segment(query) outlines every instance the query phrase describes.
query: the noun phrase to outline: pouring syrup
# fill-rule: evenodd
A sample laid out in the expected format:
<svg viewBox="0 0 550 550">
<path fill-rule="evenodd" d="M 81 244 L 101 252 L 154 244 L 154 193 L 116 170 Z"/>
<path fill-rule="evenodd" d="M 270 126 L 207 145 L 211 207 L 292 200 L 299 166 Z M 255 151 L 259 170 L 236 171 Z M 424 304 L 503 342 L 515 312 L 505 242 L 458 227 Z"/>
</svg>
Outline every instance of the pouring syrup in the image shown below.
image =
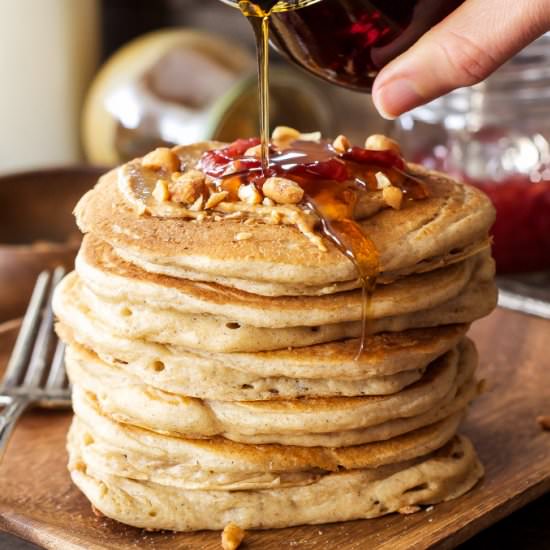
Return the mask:
<svg viewBox="0 0 550 550">
<path fill-rule="evenodd" d="M 288 148 L 278 149 L 268 143 L 269 160 L 266 168 L 261 159 L 246 155 L 247 150 L 261 143 L 257 138 L 239 140 L 225 148 L 206 152 L 201 159 L 201 169 L 217 182 L 219 188 L 229 192 L 233 201 L 240 186 L 253 183 L 260 191 L 268 177 L 278 176 L 293 180 L 304 190 L 303 206 L 316 214 L 320 221 L 320 230 L 355 266 L 362 290 L 361 338 L 357 358 L 365 348 L 371 299 L 380 269 L 378 251 L 375 244 L 363 231 L 354 218 L 357 204 L 361 195 L 377 189 L 376 174 L 383 170 L 401 189 L 407 199 L 421 199 L 428 195 L 422 182 L 407 176 L 403 159 L 393 151 L 375 151 L 351 146 L 344 151 L 336 151 L 331 143 L 323 141 L 317 142 L 297 140 L 289 144 Z"/>
<path fill-rule="evenodd" d="M 380 270 L 379 253 L 374 243 L 355 220 L 355 211 L 361 191 L 372 190 L 376 171 L 381 169 L 393 171 L 396 177 L 409 185 L 402 189 L 414 199 L 425 195 L 425 189 L 406 177 L 404 161 L 392 151 L 371 151 L 352 146 L 342 153 L 337 153 L 331 145 L 298 140 L 290 144 L 290 148 L 282 150 L 270 150 L 269 135 L 269 48 L 271 16 L 287 14 L 291 20 L 294 14 L 307 12 L 310 6 L 324 4 L 318 0 L 239 0 L 238 5 L 251 24 L 256 38 L 258 67 L 261 159 L 259 163 L 249 158 L 242 158 L 245 152 L 255 141 L 242 140 L 226 150 L 231 162 L 240 157 L 233 172 L 224 168 L 221 187 L 234 196 L 241 182 L 253 183 L 260 188 L 267 177 L 274 175 L 282 175 L 297 182 L 304 191 L 303 205 L 319 217 L 321 233 L 337 247 L 355 266 L 362 289 L 361 339 L 357 357 L 363 352 L 368 331 L 367 322 L 371 306 L 371 300 Z M 220 161 L 208 153 L 204 157 L 203 167 L 211 165 L 213 176 L 216 171 L 215 164 Z"/>
</svg>

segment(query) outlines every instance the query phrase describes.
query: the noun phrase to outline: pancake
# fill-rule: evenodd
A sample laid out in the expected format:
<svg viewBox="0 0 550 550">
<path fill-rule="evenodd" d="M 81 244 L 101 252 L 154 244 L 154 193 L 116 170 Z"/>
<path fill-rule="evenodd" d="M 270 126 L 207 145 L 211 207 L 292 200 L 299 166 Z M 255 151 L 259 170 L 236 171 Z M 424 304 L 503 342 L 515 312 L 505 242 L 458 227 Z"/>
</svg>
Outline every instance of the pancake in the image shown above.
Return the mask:
<svg viewBox="0 0 550 550">
<path fill-rule="evenodd" d="M 68 350 L 67 363 L 70 379 L 77 390 L 73 398 L 75 410 L 78 411 L 84 393 L 94 400 L 99 411 L 121 422 L 167 433 L 180 434 L 190 437 L 208 437 L 230 433 L 232 439 L 247 441 L 249 436 L 269 438 L 276 442 L 280 436 L 294 435 L 299 444 L 308 444 L 310 435 L 363 429 L 397 419 L 416 417 L 446 406 L 455 399 L 460 387 L 471 380 L 477 359 L 473 345 L 465 342 L 460 353 L 450 352 L 432 364 L 421 380 L 393 395 L 350 398 L 327 398 L 294 400 L 233 402 L 196 399 L 169 393 L 147 386 L 117 370 L 96 364 L 82 364 L 74 354 L 74 347 Z"/>
<path fill-rule="evenodd" d="M 357 358 L 358 338 L 321 344 L 313 346 L 252 353 L 213 353 L 176 346 L 157 344 L 136 338 L 122 338 L 104 330 L 104 326 L 88 313 L 79 308 L 77 303 L 61 298 L 57 301 L 62 304 L 59 315 L 71 324 L 58 323 L 58 331 L 63 341 L 75 342 L 94 351 L 104 360 L 140 376 L 151 385 L 162 388 L 164 383 L 169 385 L 165 389 L 189 395 L 187 388 L 189 382 L 198 377 L 213 384 L 212 376 L 219 374 L 223 382 L 225 370 L 237 371 L 250 376 L 249 384 L 261 378 L 271 378 L 340 379 L 353 380 L 390 375 L 407 370 L 423 368 L 436 358 L 455 346 L 469 329 L 467 324 L 451 325 L 389 333 L 382 333 L 367 336 L 363 353 Z"/>
<path fill-rule="evenodd" d="M 258 445 L 242 444 L 219 437 L 196 439 L 172 435 L 166 435 L 115 421 L 102 413 L 93 397 L 77 387 L 75 391 L 74 409 L 77 422 L 84 424 L 91 437 L 90 444 L 98 443 L 109 445 L 111 457 L 117 456 L 117 461 L 124 461 L 127 456 L 137 465 L 140 461 L 144 468 L 172 470 L 182 476 L 203 471 L 231 474 L 236 473 L 241 481 L 244 474 L 291 472 L 308 472 L 312 470 L 335 471 L 378 467 L 416 458 L 440 448 L 453 437 L 463 416 L 462 412 L 458 412 L 438 422 L 388 440 L 341 448 L 323 447 L 285 446 L 276 444 Z"/>
<path fill-rule="evenodd" d="M 362 282 L 358 279 L 322 285 L 288 284 L 259 281 L 234 277 L 226 277 L 160 263 L 154 263 L 138 255 L 134 251 L 121 248 L 114 248 L 115 254 L 128 263 L 132 264 L 150 273 L 194 281 L 211 282 L 219 285 L 244 291 L 248 293 L 271 297 L 286 296 L 321 296 L 360 288 Z M 467 246 L 454 250 L 447 255 L 427 260 L 417 265 L 411 270 L 402 270 L 396 273 L 380 275 L 377 280 L 379 284 L 387 284 L 412 273 L 424 273 L 463 261 L 479 253 L 490 249 L 490 239 L 486 238 Z"/>
<path fill-rule="evenodd" d="M 466 379 L 470 378 L 475 368 L 475 354 L 472 350 L 472 342 L 465 341 L 460 351 L 452 350 L 432 363 L 419 381 L 392 395 L 376 396 L 307 399 L 284 401 L 250 401 L 242 402 L 208 401 L 210 408 L 214 413 L 217 421 L 228 427 L 245 434 L 291 433 L 304 435 L 357 429 L 373 426 L 397 418 L 405 418 L 418 415 L 439 406 L 443 402 L 454 397 L 460 384 Z M 462 351 L 466 354 L 466 360 L 459 362 Z"/>
<path fill-rule="evenodd" d="M 107 300 L 86 289 L 76 274 L 70 274 L 59 286 L 54 297 L 54 309 L 58 317 L 67 325 L 73 325 L 77 316 L 85 315 L 91 318 L 105 330 L 119 338 L 135 339 L 207 352 L 258 352 L 310 346 L 327 342 L 359 337 L 361 333 L 360 321 L 308 327 L 294 327 L 278 329 L 260 328 L 238 323 L 230 318 L 222 318 L 204 314 L 188 314 L 172 309 L 157 309 L 145 297 L 139 302 Z M 496 305 L 497 290 L 492 277 L 493 264 L 489 263 L 479 269 L 461 294 L 447 302 L 429 309 L 398 316 L 369 320 L 366 331 L 370 334 L 375 334 L 471 322 L 490 313 Z"/>
<path fill-rule="evenodd" d="M 339 449 L 288 447 L 286 460 L 278 461 L 279 448 L 271 446 L 268 451 L 276 457 L 270 468 L 259 465 L 255 470 L 254 459 L 259 459 L 261 465 L 266 446 L 244 446 L 221 440 L 212 441 L 205 453 L 203 446 L 197 446 L 197 441 L 189 440 L 158 441 L 151 437 L 147 437 L 148 444 L 161 445 L 152 452 L 139 448 L 143 435 L 135 431 L 128 434 L 122 429 L 108 427 L 106 438 L 97 428 L 82 421 L 77 414 L 73 422 L 69 439 L 76 439 L 84 460 L 94 471 L 191 490 L 237 490 L 264 489 L 272 487 L 294 487 L 314 483 L 329 472 L 363 469 L 382 468 L 407 461 L 415 460 L 439 448 L 452 439 L 461 416 L 456 414 L 438 423 L 390 441 Z M 133 441 L 132 446 L 122 446 L 111 438 L 116 435 L 120 435 L 119 442 L 125 442 L 129 435 Z M 200 457 L 195 465 L 188 455 L 194 448 Z M 235 458 L 239 450 L 247 456 L 243 459 Z M 213 467 L 212 456 L 220 457 Z M 208 468 L 202 467 L 201 461 L 211 464 Z M 99 420 L 99 427 L 105 429 L 105 423 Z M 225 463 L 233 457 L 231 468 Z M 184 454 L 178 454 L 178 449 L 185 448 Z M 432 436 L 429 443 L 426 437 L 428 433 Z M 373 458 L 376 455 L 382 455 L 384 459 Z M 162 453 L 170 448 L 170 454 Z"/>
<path fill-rule="evenodd" d="M 403 201 L 400 209 L 391 208 L 381 189 L 360 192 L 353 216 L 380 254 L 380 271 L 363 329 L 365 300 L 354 264 L 331 243 L 311 231 L 317 214 L 302 212 L 297 205 L 218 204 L 216 212 L 199 212 L 201 197 L 190 207 L 191 187 L 198 194 L 203 182 L 171 172 L 179 165 L 173 157 L 170 171 L 148 170 L 145 182 L 131 170 L 141 170 L 140 158 L 104 176 L 75 208 L 78 226 L 86 233 L 72 273 L 56 288 L 53 303 L 59 335 L 66 345 L 65 363 L 73 391 L 74 418 L 67 439 L 71 478 L 99 511 L 111 518 L 136 527 L 182 531 L 224 528 L 231 520 L 243 528 L 270 528 L 367 518 L 452 499 L 469 490 L 484 473 L 470 442 L 456 433 L 471 401 L 482 391 L 475 377 L 477 351 L 465 334 L 471 322 L 489 313 L 496 305 L 495 266 L 490 254 L 489 230 L 495 210 L 483 192 L 412 164 L 407 169 L 425 182 L 428 199 Z M 195 167 L 203 152 L 220 144 L 208 142 L 175 149 L 186 170 Z M 163 201 L 170 186 L 179 186 L 179 203 Z M 357 358 L 360 335 L 365 348 Z M 154 185 L 152 200 L 144 198 Z"/>
<path fill-rule="evenodd" d="M 84 240 L 76 261 L 76 270 L 86 286 L 97 296 L 119 303 L 145 302 L 153 308 L 169 309 L 188 314 L 207 314 L 226 318 L 232 321 L 257 327 L 278 328 L 301 326 L 314 326 L 356 321 L 362 319 L 362 293 L 358 290 L 323 296 L 270 298 L 220 286 L 212 283 L 199 283 L 148 273 L 120 259 L 110 246 L 88 235 Z M 494 263 L 486 251 L 462 262 L 420 275 L 412 275 L 389 285 L 380 285 L 374 290 L 368 316 L 375 319 L 406 314 L 431 308 L 450 300 L 460 294 L 473 277 L 483 272 L 486 280 L 494 278 Z"/>
<path fill-rule="evenodd" d="M 336 282 L 357 280 L 354 265 L 330 243 L 326 242 L 327 252 L 319 251 L 295 226 L 283 225 L 254 224 L 245 226 L 252 238 L 240 241 L 234 239 L 244 226 L 238 221 L 206 221 L 199 223 L 184 219 L 159 218 L 137 215 L 117 189 L 117 173 L 113 171 L 103 177 L 95 188 L 84 196 L 75 210 L 78 224 L 84 233 L 91 233 L 115 247 L 153 264 L 168 265 L 211 275 L 265 282 L 323 286 Z M 452 258 L 453 253 L 487 239 L 488 230 L 494 220 L 494 210 L 488 198 L 475 188 L 455 182 L 445 175 L 411 166 L 411 170 L 424 179 L 430 192 L 429 199 L 409 202 L 400 210 L 385 209 L 360 223 L 363 230 L 373 241 L 380 253 L 381 272 L 392 279 L 400 272 L 410 273 L 438 257 Z M 195 158 L 202 145 L 180 148 L 180 155 L 184 160 L 187 155 Z"/>
<path fill-rule="evenodd" d="M 141 386 L 147 379 L 156 382 L 154 374 L 161 374 L 161 385 L 151 384 L 154 388 L 177 394 L 205 399 L 247 400 L 292 399 L 304 397 L 379 395 L 393 394 L 420 379 L 425 368 L 412 369 L 386 376 L 374 376 L 363 379 L 341 380 L 326 377 L 321 379 L 254 378 L 247 374 L 234 369 L 224 368 L 219 371 L 215 369 L 205 370 L 194 369 L 191 365 L 187 368 L 179 369 L 177 380 L 178 384 L 172 382 L 164 362 L 149 363 L 149 368 L 143 369 L 144 377 L 140 375 L 134 364 L 129 364 L 113 361 L 111 357 L 99 355 L 71 340 L 68 336 L 68 330 L 60 326 L 57 333 L 64 335 L 64 341 L 69 343 L 67 365 L 71 364 L 73 371 L 78 369 L 81 375 L 110 381 L 111 386 L 117 383 L 121 386 L 139 382 Z"/>
<path fill-rule="evenodd" d="M 450 390 L 438 404 L 425 412 L 414 416 L 389 420 L 370 427 L 336 432 L 299 434 L 289 433 L 268 433 L 244 434 L 239 432 L 239 426 L 223 426 L 207 414 L 206 404 L 197 400 L 165 392 L 143 384 L 139 378 L 129 376 L 118 369 L 97 362 L 87 363 L 74 356 L 75 348 L 69 346 L 67 357 L 67 369 L 71 381 L 93 398 L 101 412 L 119 422 L 170 435 L 194 437 L 205 437 L 220 435 L 231 440 L 246 443 L 278 443 L 286 445 L 319 446 L 347 446 L 388 439 L 433 423 L 464 409 L 477 393 L 477 385 L 472 375 L 477 359 L 474 348 L 466 348 L 460 357 L 459 374 L 456 380 L 457 390 Z"/>
<path fill-rule="evenodd" d="M 251 444 L 266 444 L 273 443 L 291 446 L 301 446 L 342 447 L 360 445 L 390 439 L 428 425 L 435 423 L 456 413 L 461 412 L 465 413 L 468 405 L 481 391 L 479 385 L 474 378 L 470 378 L 459 387 L 455 395 L 449 394 L 436 406 L 422 414 L 410 417 L 391 420 L 365 428 L 345 431 L 302 435 L 290 434 L 263 434 L 245 435 L 231 431 L 224 432 L 223 436 L 233 441 Z"/>
<path fill-rule="evenodd" d="M 301 486 L 261 490 L 227 491 L 188 490 L 144 481 L 138 481 L 97 471 L 86 463 L 82 455 L 82 446 L 71 440 L 68 445 L 70 458 L 69 467 L 73 481 L 100 512 L 113 519 L 140 528 L 182 531 L 209 529 L 223 529 L 231 520 L 246 529 L 255 528 L 278 528 L 302 524 L 316 524 L 382 516 L 413 505 L 428 505 L 458 497 L 473 487 L 484 473 L 470 442 L 464 437 L 457 436 L 442 448 L 419 462 L 396 471 L 392 468 L 361 469 L 324 475 L 317 482 Z"/>
</svg>

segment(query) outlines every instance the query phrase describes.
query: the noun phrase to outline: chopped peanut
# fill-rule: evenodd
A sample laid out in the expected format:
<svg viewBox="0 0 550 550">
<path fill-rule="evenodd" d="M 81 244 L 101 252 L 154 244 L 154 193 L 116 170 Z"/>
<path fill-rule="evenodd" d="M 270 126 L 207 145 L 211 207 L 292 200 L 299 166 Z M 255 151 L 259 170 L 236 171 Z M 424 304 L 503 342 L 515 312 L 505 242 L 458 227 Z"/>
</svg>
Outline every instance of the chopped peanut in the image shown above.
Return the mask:
<svg viewBox="0 0 550 550">
<path fill-rule="evenodd" d="M 246 151 L 244 155 L 246 157 L 251 157 L 260 158 L 261 154 L 261 144 L 257 145 L 246 150 Z"/>
<path fill-rule="evenodd" d="M 154 189 L 152 193 L 153 198 L 158 202 L 167 202 L 170 198 L 170 193 L 168 185 L 168 181 L 164 179 L 159 179 L 156 183 Z"/>
<path fill-rule="evenodd" d="M 283 148 L 287 147 L 294 141 L 300 138 L 300 132 L 293 128 L 285 126 L 277 126 L 273 131 L 271 138 L 274 145 L 279 148 Z"/>
<path fill-rule="evenodd" d="M 280 212 L 274 210 L 270 212 L 270 216 L 268 219 L 268 223 L 275 225 L 281 224 L 283 220 L 283 214 Z"/>
<path fill-rule="evenodd" d="M 172 181 L 170 189 L 172 193 L 172 201 L 187 204 L 192 204 L 205 192 L 205 177 L 203 173 L 197 170 L 190 170 Z"/>
<path fill-rule="evenodd" d="M 190 211 L 198 211 L 202 210 L 203 206 L 204 198 L 201 194 L 193 203 L 189 208 Z"/>
<path fill-rule="evenodd" d="M 223 191 L 219 192 L 215 192 L 211 194 L 206 203 L 205 206 L 206 209 L 214 208 L 216 206 L 221 202 L 228 196 L 229 192 L 227 191 Z"/>
<path fill-rule="evenodd" d="M 397 210 L 401 208 L 403 198 L 403 194 L 400 188 L 394 186 L 390 186 L 383 189 L 382 194 L 384 201 L 392 208 Z"/>
<path fill-rule="evenodd" d="M 373 134 L 366 139 L 365 144 L 365 148 L 370 150 L 381 151 L 391 150 L 392 151 L 401 156 L 401 151 L 400 147 L 398 143 L 392 139 L 386 136 L 379 134 Z"/>
<path fill-rule="evenodd" d="M 232 522 L 226 525 L 222 533 L 222 550 L 235 550 L 239 547 L 245 536 L 245 531 L 236 524 Z"/>
<path fill-rule="evenodd" d="M 383 189 L 389 187 L 391 187 L 391 182 L 387 176 L 382 172 L 376 172 L 375 176 L 377 183 L 377 189 Z"/>
<path fill-rule="evenodd" d="M 241 241 L 250 239 L 253 236 L 252 233 L 246 232 L 239 232 L 241 233 L 237 233 L 234 238 L 235 241 Z"/>
<path fill-rule="evenodd" d="M 238 196 L 240 200 L 248 204 L 254 205 L 262 203 L 262 196 L 254 184 L 249 184 L 245 185 L 241 185 L 238 190 Z"/>
<path fill-rule="evenodd" d="M 172 172 L 180 169 L 180 160 L 176 154 L 169 148 L 162 147 L 156 149 L 144 156 L 141 162 L 143 167 L 156 170 L 159 169 L 164 169 Z"/>
<path fill-rule="evenodd" d="M 402 507 L 397 511 L 401 514 L 405 514 L 406 515 L 415 513 L 421 510 L 422 509 L 418 506 L 413 505 L 410 505 Z"/>
<path fill-rule="evenodd" d="M 349 148 L 350 150 L 351 144 L 347 137 L 343 135 L 340 135 L 333 141 L 332 146 L 336 152 L 341 153 L 345 153 Z"/>
<path fill-rule="evenodd" d="M 264 197 L 262 203 L 264 206 L 271 207 L 275 205 L 275 203 L 272 199 L 268 197 Z"/>
<path fill-rule="evenodd" d="M 280 204 L 297 204 L 303 199 L 304 191 L 295 181 L 280 177 L 269 177 L 265 182 L 262 189 L 265 196 Z"/>
<path fill-rule="evenodd" d="M 320 141 L 322 136 L 320 131 L 314 131 L 316 132 L 305 133 L 301 133 L 299 137 L 299 140 L 303 141 L 318 142 Z"/>
</svg>

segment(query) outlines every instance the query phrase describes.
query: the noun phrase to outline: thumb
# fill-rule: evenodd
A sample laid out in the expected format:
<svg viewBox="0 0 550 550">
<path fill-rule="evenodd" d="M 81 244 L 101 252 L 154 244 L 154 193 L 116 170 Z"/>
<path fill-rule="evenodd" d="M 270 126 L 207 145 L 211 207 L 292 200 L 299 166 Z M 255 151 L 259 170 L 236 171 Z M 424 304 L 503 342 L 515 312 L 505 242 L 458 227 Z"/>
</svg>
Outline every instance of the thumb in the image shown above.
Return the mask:
<svg viewBox="0 0 550 550">
<path fill-rule="evenodd" d="M 390 119 L 459 87 L 472 85 L 484 79 L 509 58 L 550 28 L 550 0 L 468 0 L 419 39 L 414 45 L 384 68 L 376 78 L 373 88 L 373 101 L 381 115 Z"/>
</svg>

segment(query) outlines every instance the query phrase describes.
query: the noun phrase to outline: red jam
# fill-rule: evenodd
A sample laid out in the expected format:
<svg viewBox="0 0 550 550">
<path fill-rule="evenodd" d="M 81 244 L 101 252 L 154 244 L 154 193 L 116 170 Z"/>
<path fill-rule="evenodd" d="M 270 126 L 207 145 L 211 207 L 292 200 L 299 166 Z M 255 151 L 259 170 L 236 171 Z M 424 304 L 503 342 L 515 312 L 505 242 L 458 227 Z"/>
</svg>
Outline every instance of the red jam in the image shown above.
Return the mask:
<svg viewBox="0 0 550 550">
<path fill-rule="evenodd" d="M 327 142 L 296 141 L 290 147 L 281 151 L 270 147 L 270 159 L 268 171 L 262 171 L 260 159 L 244 156 L 246 151 L 260 143 L 258 138 L 239 139 L 225 148 L 206 152 L 201 159 L 201 169 L 208 175 L 216 179 L 237 176 L 249 183 L 253 182 L 260 188 L 267 177 L 276 176 L 288 177 L 302 184 L 303 180 L 340 182 L 355 181 L 370 190 L 376 190 L 375 173 L 379 171 L 389 172 L 390 179 L 394 184 L 403 188 L 406 193 L 418 195 L 410 198 L 423 198 L 428 195 L 421 182 L 414 182 L 405 175 L 406 166 L 402 158 L 393 151 L 375 151 L 353 146 L 340 154 Z"/>
<path fill-rule="evenodd" d="M 511 176 L 501 181 L 482 181 L 468 178 L 458 172 L 455 177 L 479 188 L 491 198 L 497 212 L 496 221 L 491 230 L 493 241 L 492 251 L 499 273 L 524 272 L 550 269 L 550 180 L 534 182 L 526 175 L 519 174 Z M 437 170 L 448 170 L 444 157 L 425 155 L 415 161 Z"/>
<path fill-rule="evenodd" d="M 528 177 L 518 175 L 497 183 L 474 183 L 490 196 L 497 211 L 497 218 L 491 232 L 494 237 L 493 253 L 500 273 L 506 272 L 536 271 L 550 268 L 550 181 L 531 182 Z"/>
</svg>

